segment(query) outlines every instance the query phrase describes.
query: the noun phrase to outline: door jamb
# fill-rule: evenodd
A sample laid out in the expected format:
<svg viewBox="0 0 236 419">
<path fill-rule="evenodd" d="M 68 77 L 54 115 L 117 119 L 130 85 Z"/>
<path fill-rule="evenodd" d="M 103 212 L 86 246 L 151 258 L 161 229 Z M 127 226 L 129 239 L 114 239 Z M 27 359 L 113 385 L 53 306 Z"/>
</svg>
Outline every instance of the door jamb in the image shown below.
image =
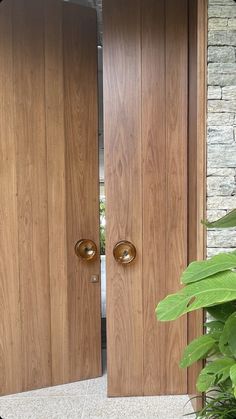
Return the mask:
<svg viewBox="0 0 236 419">
<path fill-rule="evenodd" d="M 188 261 L 205 259 L 206 251 L 206 232 L 200 220 L 205 219 L 206 203 L 206 142 L 207 88 L 207 13 L 208 9 L 206 0 L 189 0 L 189 138 L 188 161 L 188 198 L 189 206 L 188 211 L 189 215 L 188 220 Z M 188 343 L 192 340 L 203 333 L 204 312 L 202 310 L 188 315 Z M 200 362 L 188 369 L 188 395 L 196 395 L 196 379 L 204 363 Z M 194 401 L 194 408 L 198 409 L 202 407 L 203 400 L 201 397 Z"/>
</svg>

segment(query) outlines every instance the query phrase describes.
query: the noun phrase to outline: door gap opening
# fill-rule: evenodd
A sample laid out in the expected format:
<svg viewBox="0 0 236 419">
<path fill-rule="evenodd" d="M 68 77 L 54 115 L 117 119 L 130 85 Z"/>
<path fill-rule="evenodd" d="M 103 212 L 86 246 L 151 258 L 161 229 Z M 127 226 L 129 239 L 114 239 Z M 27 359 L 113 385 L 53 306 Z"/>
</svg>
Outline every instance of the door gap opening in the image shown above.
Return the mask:
<svg viewBox="0 0 236 419">
<path fill-rule="evenodd" d="M 102 350 L 105 351 L 106 349 L 106 245 L 105 237 L 106 225 L 106 206 L 105 187 L 104 164 L 104 134 L 103 111 L 103 52 L 101 32 L 101 12 L 98 17 L 99 28 L 98 41 L 98 46 L 97 50 L 98 54 L 98 101 L 99 119 L 99 199 L 100 229 L 100 250 L 101 272 L 101 342 Z M 103 370 L 106 370 L 104 356 L 102 357 L 103 363 Z"/>
</svg>

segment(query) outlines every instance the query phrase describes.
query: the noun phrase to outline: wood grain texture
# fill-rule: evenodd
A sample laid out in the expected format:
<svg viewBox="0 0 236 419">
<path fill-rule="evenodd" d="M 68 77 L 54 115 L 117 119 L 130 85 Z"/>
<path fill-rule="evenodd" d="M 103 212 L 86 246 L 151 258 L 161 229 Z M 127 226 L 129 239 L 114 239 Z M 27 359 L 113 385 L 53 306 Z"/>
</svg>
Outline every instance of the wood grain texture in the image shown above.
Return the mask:
<svg viewBox="0 0 236 419">
<path fill-rule="evenodd" d="M 187 150 L 188 136 L 186 116 L 188 112 L 188 6 L 187 1 L 181 1 L 174 5 L 170 2 L 148 0 L 143 2 L 142 51 L 142 129 L 143 159 L 143 278 L 144 320 L 144 394 L 181 394 L 187 391 L 187 373 L 179 370 L 179 361 L 187 341 L 187 326 L 186 319 L 182 319 L 172 324 L 163 324 L 156 321 L 155 312 L 156 303 L 168 294 L 178 290 L 180 275 L 187 262 Z"/>
<path fill-rule="evenodd" d="M 188 109 L 188 29 L 187 0 L 181 0 L 175 3 L 167 0 L 166 5 L 166 274 L 165 293 L 169 294 L 177 291 L 180 285 L 180 277 L 187 264 L 187 159 L 188 123 L 187 119 Z M 187 372 L 179 370 L 179 363 L 183 350 L 187 343 L 187 319 L 185 317 L 166 325 L 166 340 L 165 344 L 166 360 L 166 365 L 172 368 L 166 384 L 166 394 L 183 394 L 187 392 Z"/>
<path fill-rule="evenodd" d="M 100 275 L 99 256 L 94 263 L 85 264 L 77 259 L 74 252 L 74 245 L 79 238 L 86 237 L 93 239 L 99 248 L 98 161 L 97 81 L 96 15 L 93 10 L 74 5 L 65 5 L 59 0 L 36 2 L 28 0 L 9 0 L 0 5 L 0 85 L 1 89 L 0 110 L 0 140 L 1 162 L 0 168 L 1 220 L 0 293 L 3 311 L 0 322 L 0 354 L 1 394 L 13 393 L 97 376 L 101 374 L 100 299 L 100 283 L 89 283 L 91 274 Z"/>
<path fill-rule="evenodd" d="M 165 297 L 166 261 L 166 133 L 166 120 L 165 59 L 166 55 L 165 44 L 165 0 L 158 1 L 154 0 L 143 0 L 142 17 L 142 150 L 143 164 L 142 168 L 143 174 L 143 291 L 144 329 L 143 333 L 144 355 L 144 395 L 164 394 L 166 390 L 166 381 L 170 379 L 171 373 L 167 374 L 166 355 L 166 325 L 156 321 L 155 308 L 158 301 Z"/>
<path fill-rule="evenodd" d="M 17 193 L 16 158 L 16 143 L 14 134 L 13 111 L 14 100 L 13 95 L 13 66 L 12 51 L 13 47 L 12 30 L 12 1 L 8 1 L 0 4 L 0 89 L 1 93 L 0 100 L 0 160 L 0 197 L 1 201 L 0 210 L 0 296 L 1 306 L 0 329 L 0 394 L 7 394 L 11 392 L 17 393 L 21 390 L 22 359 L 21 344 L 20 301 L 19 272 L 18 243 Z"/>
<path fill-rule="evenodd" d="M 101 324 L 100 301 L 100 282 L 96 283 L 88 282 L 92 274 L 100 275 L 100 261 L 98 256 L 95 261 L 87 263 L 77 257 L 74 251 L 74 246 L 79 239 L 88 238 L 94 241 L 99 249 L 99 224 L 98 143 L 97 65 L 96 52 L 96 15 L 95 10 L 64 3 L 63 8 L 63 27 L 65 104 L 64 108 L 65 122 L 66 189 L 66 204 L 67 252 L 68 302 L 69 307 L 68 318 L 70 362 L 70 379 L 75 380 L 94 377 L 101 374 Z"/>
<path fill-rule="evenodd" d="M 189 214 L 188 223 L 188 262 L 204 259 L 205 255 L 205 233 L 204 228 L 201 224 L 201 220 L 205 218 L 206 196 L 206 166 L 205 162 L 206 154 L 205 150 L 206 136 L 206 84 L 207 28 L 206 24 L 207 20 L 207 6 L 205 1 L 200 0 L 189 0 L 189 151 L 188 172 L 189 206 L 188 210 Z M 204 316 L 202 311 L 196 313 L 192 313 L 188 317 L 188 342 L 202 334 Z M 196 394 L 196 379 L 202 367 L 202 361 L 188 369 L 188 394 L 192 396 Z M 200 404 L 197 408 L 201 408 Z"/>
<path fill-rule="evenodd" d="M 51 323 L 52 378 L 52 384 L 58 384 L 70 381 L 69 367 L 69 348 L 68 315 L 69 305 L 67 289 L 68 289 L 67 276 L 67 253 L 66 230 L 66 196 L 65 173 L 65 143 L 64 110 L 64 86 L 63 63 L 62 15 L 63 12 L 62 3 L 57 0 L 47 0 L 45 3 L 45 95 L 47 154 L 48 205 L 49 247 Z"/>
<path fill-rule="evenodd" d="M 189 77 L 188 58 L 188 0 L 182 0 L 178 2 L 148 0 L 139 3 L 140 17 L 131 0 L 124 5 L 106 0 L 104 4 L 104 61 L 105 133 L 107 219 L 108 337 L 108 395 L 125 395 L 186 394 L 188 386 L 188 373 L 179 369 L 179 361 L 188 339 L 187 316 L 172 324 L 160 324 L 155 321 L 155 304 L 166 295 L 179 290 L 180 276 L 188 261 L 188 213 L 191 209 L 188 199 L 189 188 L 188 137 Z M 139 214 L 139 229 L 136 235 L 141 233 L 142 254 L 137 253 L 142 259 L 142 265 L 139 259 L 132 266 L 124 268 L 116 265 L 112 255 L 112 247 L 120 238 L 133 241 L 135 218 Z M 135 355 L 135 361 L 143 359 L 143 365 L 138 384 L 130 373 L 130 357 L 135 340 L 139 341 Z M 141 311 L 139 321 L 140 329 L 136 330 L 135 310 L 130 303 L 135 297 Z M 203 167 L 191 167 L 194 178 L 203 176 Z M 196 201 L 193 200 L 191 217 L 196 226 Z M 135 264 L 139 271 L 133 290 L 131 286 L 135 273 Z M 191 87 L 194 92 L 197 75 L 191 74 L 195 78 Z M 196 148 L 197 135 L 190 140 Z M 141 127 L 133 122 L 139 117 Z M 131 290 L 133 297 L 128 297 Z M 136 78 L 130 76 L 132 71 Z"/>
<path fill-rule="evenodd" d="M 188 210 L 189 214 L 188 221 L 188 263 L 197 259 L 197 248 L 198 244 L 196 239 L 198 228 L 197 224 L 201 222 L 197 218 L 197 202 L 198 198 L 197 189 L 197 112 L 197 97 L 196 93 L 197 89 L 197 20 L 197 0 L 190 0 L 189 3 L 189 80 L 189 122 L 188 165 L 188 193 L 189 197 L 188 204 Z M 196 392 L 196 376 L 200 366 L 203 364 L 200 361 L 198 365 L 194 364 L 192 367 L 188 369 L 188 392 L 192 397 Z M 196 333 L 196 325 L 199 315 L 198 313 L 190 313 L 188 316 L 188 340 L 189 342 L 200 333 Z M 199 321 L 199 326 L 202 330 L 202 322 Z"/>
<path fill-rule="evenodd" d="M 108 396 L 120 396 L 139 395 L 143 394 L 143 338 L 142 277 L 142 223 L 141 158 L 141 65 L 140 1 L 134 0 L 126 1 L 104 0 L 104 115 L 105 137 L 106 209 L 107 225 L 106 229 L 107 279 L 107 337 L 108 359 Z M 118 265 L 112 254 L 113 246 L 121 239 L 130 240 L 137 248 L 137 259 L 132 265 L 126 266 Z"/>
<path fill-rule="evenodd" d="M 28 390 L 51 383 L 51 357 L 50 324 L 49 264 L 48 237 L 47 186 L 47 164 L 45 129 L 45 108 L 44 57 L 44 7 L 43 2 L 33 2 L 29 0 L 15 0 L 13 4 L 14 62 L 14 125 L 17 147 L 18 214 L 19 252 L 20 287 L 22 335 L 21 343 L 22 357 L 22 390 Z"/>
</svg>

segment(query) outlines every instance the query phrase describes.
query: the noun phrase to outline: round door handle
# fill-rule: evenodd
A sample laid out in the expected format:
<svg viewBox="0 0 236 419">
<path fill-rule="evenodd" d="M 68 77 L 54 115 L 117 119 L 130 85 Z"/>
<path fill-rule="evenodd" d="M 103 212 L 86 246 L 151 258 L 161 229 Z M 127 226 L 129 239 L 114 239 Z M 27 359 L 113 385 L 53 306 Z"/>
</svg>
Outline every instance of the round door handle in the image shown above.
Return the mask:
<svg viewBox="0 0 236 419">
<path fill-rule="evenodd" d="M 117 242 L 113 249 L 113 253 L 115 260 L 119 263 L 124 264 L 128 264 L 132 262 L 136 257 L 136 249 L 134 245 L 131 242 L 124 240 Z"/>
<path fill-rule="evenodd" d="M 95 243 L 92 240 L 88 239 L 80 239 L 75 245 L 75 251 L 76 255 L 86 261 L 90 261 L 94 259 L 96 257 L 97 253 L 97 247 Z"/>
</svg>

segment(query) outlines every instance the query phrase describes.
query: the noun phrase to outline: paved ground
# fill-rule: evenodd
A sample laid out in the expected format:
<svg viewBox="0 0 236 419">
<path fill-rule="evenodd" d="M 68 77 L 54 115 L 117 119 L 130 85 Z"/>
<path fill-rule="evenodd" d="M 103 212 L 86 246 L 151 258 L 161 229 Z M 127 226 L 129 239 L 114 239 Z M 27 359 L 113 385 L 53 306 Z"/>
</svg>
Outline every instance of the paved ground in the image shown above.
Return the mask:
<svg viewBox="0 0 236 419">
<path fill-rule="evenodd" d="M 101 378 L 60 386 L 43 389 L 11 396 L 8 396 L 0 398 L 0 417 L 3 419 L 62 419 L 113 418 L 118 419 L 122 418 L 137 419 L 141 418 L 178 419 L 182 418 L 184 414 L 192 411 L 187 396 L 149 397 L 121 398 L 106 398 L 106 373 Z"/>
</svg>

